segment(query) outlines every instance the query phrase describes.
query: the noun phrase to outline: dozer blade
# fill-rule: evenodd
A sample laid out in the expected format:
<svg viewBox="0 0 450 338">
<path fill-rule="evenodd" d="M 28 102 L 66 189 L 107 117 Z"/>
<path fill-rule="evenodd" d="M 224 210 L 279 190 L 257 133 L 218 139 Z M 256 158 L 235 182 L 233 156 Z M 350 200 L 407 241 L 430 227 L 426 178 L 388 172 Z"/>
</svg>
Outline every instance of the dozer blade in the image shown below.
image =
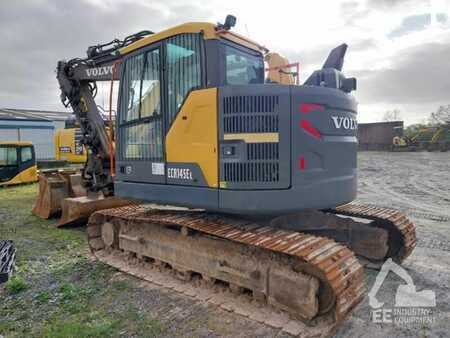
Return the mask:
<svg viewBox="0 0 450 338">
<path fill-rule="evenodd" d="M 61 211 L 61 201 L 67 197 L 73 197 L 86 195 L 86 192 L 81 185 L 81 175 L 77 169 L 65 169 L 63 170 L 57 170 L 43 171 L 39 173 L 39 188 L 38 197 L 32 211 L 36 216 L 47 219 L 57 214 Z"/>
<path fill-rule="evenodd" d="M 414 224 L 405 214 L 400 211 L 395 209 L 350 203 L 351 204 L 342 205 L 331 211 L 334 214 L 366 219 L 372 221 L 368 225 L 374 228 L 382 230 L 387 233 L 387 239 L 388 251 L 385 257 L 380 260 L 370 260 L 371 266 L 379 269 L 388 258 L 392 258 L 396 263 L 401 264 L 406 258 L 410 256 L 414 249 L 417 241 L 416 234 L 416 229 Z"/>
<path fill-rule="evenodd" d="M 323 211 L 313 210 L 306 210 L 296 214 L 280 216 L 272 220 L 270 225 L 274 227 L 293 230 L 330 238 L 345 245 L 359 257 L 361 262 L 368 267 L 379 269 L 387 259 L 391 258 L 400 265 L 412 252 L 416 243 L 415 225 L 401 212 L 393 209 L 351 203 L 332 209 Z"/>
<path fill-rule="evenodd" d="M 129 205 L 132 202 L 130 201 L 113 196 L 109 197 L 105 197 L 101 194 L 90 196 L 91 195 L 72 198 L 66 198 L 61 201 L 62 216 L 56 226 L 59 227 L 73 223 L 87 220 L 90 216 L 90 215 L 96 211 Z"/>
</svg>

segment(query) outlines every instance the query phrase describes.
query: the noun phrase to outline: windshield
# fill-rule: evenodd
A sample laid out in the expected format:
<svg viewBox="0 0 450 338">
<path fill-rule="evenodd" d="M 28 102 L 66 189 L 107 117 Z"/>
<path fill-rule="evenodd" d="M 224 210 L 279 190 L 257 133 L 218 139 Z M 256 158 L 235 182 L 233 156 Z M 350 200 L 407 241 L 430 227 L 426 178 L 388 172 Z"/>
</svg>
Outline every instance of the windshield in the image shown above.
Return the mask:
<svg viewBox="0 0 450 338">
<path fill-rule="evenodd" d="M 255 53 L 245 52 L 240 49 L 227 45 L 225 45 L 226 63 L 226 83 L 231 85 L 248 84 L 264 83 L 264 64 L 262 56 Z"/>
<path fill-rule="evenodd" d="M 0 146 L 0 166 L 12 166 L 17 165 L 17 151 L 15 147 L 9 146 Z"/>
</svg>

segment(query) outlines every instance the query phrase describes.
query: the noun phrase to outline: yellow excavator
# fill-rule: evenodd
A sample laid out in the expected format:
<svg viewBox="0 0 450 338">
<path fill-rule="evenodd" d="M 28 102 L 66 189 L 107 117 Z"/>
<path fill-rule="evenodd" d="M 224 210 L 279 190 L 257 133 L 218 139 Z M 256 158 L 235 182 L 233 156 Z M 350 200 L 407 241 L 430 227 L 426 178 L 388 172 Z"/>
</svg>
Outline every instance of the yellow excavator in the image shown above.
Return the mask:
<svg viewBox="0 0 450 338">
<path fill-rule="evenodd" d="M 170 266 L 187 280 L 194 275 L 213 282 L 218 281 L 313 325 L 321 318 L 328 318 L 336 328 L 348 317 L 365 296 L 363 265 L 378 267 L 390 258 L 399 264 L 410 255 L 416 244 L 414 224 L 399 210 L 353 204 L 357 190 L 357 150 L 356 127 L 357 105 L 351 93 L 356 89 L 356 79 L 344 77 L 342 70 L 347 44 L 340 45 L 331 51 L 322 68 L 312 73 L 302 85 L 296 84 L 299 75 L 289 71 L 293 67 L 284 58 L 269 56 L 268 48 L 232 31 L 236 18 L 228 15 L 224 24 L 186 23 L 157 33 L 143 31 L 119 40 L 88 47 L 87 57 L 58 62 L 57 73 L 63 104 L 73 109 L 82 133 L 81 142 L 89 151 L 83 171 L 56 178 L 54 182 L 40 177 L 41 192 L 34 211 L 38 213 L 56 200 L 51 196 L 70 196 L 63 201 L 65 213 L 89 218 L 86 231 L 91 252 L 101 261 L 145 279 L 140 267 L 153 264 Z M 110 81 L 112 91 L 115 80 L 120 80 L 117 114 L 108 131 L 94 101 L 97 81 Z"/>
<path fill-rule="evenodd" d="M 57 129 L 54 136 L 55 156 L 55 160 L 62 160 L 66 161 L 70 163 L 85 163 L 87 158 L 86 149 L 80 144 L 81 134 L 81 130 L 78 128 L 65 128 L 63 129 Z"/>
<path fill-rule="evenodd" d="M 0 143 L 0 186 L 5 186 L 26 183 L 37 182 L 37 168 L 34 147 L 31 142 L 21 141 L 17 141 L 9 142 L 5 141 Z"/>
<path fill-rule="evenodd" d="M 437 126 L 429 126 L 420 128 L 410 137 L 406 136 L 402 136 L 403 132 L 403 127 L 395 128 L 396 136 L 393 137 L 392 146 L 392 151 L 438 151 L 445 152 L 450 149 L 450 124 L 444 124 Z"/>
</svg>

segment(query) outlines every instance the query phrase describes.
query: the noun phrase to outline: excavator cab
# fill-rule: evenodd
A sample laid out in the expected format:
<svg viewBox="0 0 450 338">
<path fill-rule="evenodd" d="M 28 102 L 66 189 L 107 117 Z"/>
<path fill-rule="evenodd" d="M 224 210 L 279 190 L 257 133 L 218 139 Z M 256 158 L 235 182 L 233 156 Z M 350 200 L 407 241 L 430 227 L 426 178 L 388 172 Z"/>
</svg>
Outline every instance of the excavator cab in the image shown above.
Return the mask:
<svg viewBox="0 0 450 338">
<path fill-rule="evenodd" d="M 331 52 L 322 69 L 315 72 L 301 85 L 293 85 L 292 75 L 278 77 L 280 84 L 272 81 L 279 66 L 288 65 L 287 60 L 277 60 L 273 55 L 266 59 L 277 65 L 269 72 L 270 84 L 265 82 L 265 64 L 266 48 L 225 28 L 206 23 L 188 23 L 141 39 L 121 49 L 120 89 L 116 123 L 117 137 L 114 186 L 115 195 L 120 197 L 239 214 L 284 214 L 308 208 L 331 208 L 352 201 L 356 195 L 356 103 L 350 92 L 356 88 L 356 79 L 346 79 L 341 72 L 347 45 L 341 45 Z"/>
<path fill-rule="evenodd" d="M 37 170 L 34 147 L 31 142 L 0 142 L 0 186 L 12 185 L 37 181 Z"/>
</svg>

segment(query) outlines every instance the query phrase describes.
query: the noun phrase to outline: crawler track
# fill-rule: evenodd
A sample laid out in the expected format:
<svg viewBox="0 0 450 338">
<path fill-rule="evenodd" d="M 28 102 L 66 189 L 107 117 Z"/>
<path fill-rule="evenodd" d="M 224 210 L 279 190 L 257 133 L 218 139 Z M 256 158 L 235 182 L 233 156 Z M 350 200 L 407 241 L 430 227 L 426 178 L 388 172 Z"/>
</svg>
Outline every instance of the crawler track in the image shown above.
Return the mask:
<svg viewBox="0 0 450 338">
<path fill-rule="evenodd" d="M 415 226 L 404 213 L 394 209 L 365 205 L 361 205 L 350 203 L 331 210 L 332 213 L 372 220 L 373 222 L 369 224 L 371 226 L 386 229 L 388 232 L 388 242 L 389 250 L 385 259 L 391 258 L 398 263 L 402 262 L 411 254 L 415 247 L 417 242 L 416 235 Z M 373 260 L 372 265 L 380 265 L 385 261 L 383 260 L 377 262 Z"/>
<path fill-rule="evenodd" d="M 150 258 L 165 262 L 183 273 L 198 273 L 207 279 L 218 279 L 228 283 L 233 287 L 244 288 L 251 291 L 256 298 L 262 299 L 295 317 L 311 324 L 319 317 L 328 316 L 333 318 L 336 327 L 349 316 L 362 299 L 365 291 L 363 268 L 350 250 L 330 239 L 287 230 L 273 228 L 237 218 L 203 212 L 168 210 L 157 210 L 145 205 L 131 205 L 117 208 L 99 211 L 91 216 L 87 230 L 89 244 L 92 252 L 100 260 L 109 264 L 107 252 L 120 250 L 136 254 L 140 258 Z M 201 243 L 210 249 L 203 253 Z M 212 257 L 208 252 L 216 251 Z"/>
</svg>

